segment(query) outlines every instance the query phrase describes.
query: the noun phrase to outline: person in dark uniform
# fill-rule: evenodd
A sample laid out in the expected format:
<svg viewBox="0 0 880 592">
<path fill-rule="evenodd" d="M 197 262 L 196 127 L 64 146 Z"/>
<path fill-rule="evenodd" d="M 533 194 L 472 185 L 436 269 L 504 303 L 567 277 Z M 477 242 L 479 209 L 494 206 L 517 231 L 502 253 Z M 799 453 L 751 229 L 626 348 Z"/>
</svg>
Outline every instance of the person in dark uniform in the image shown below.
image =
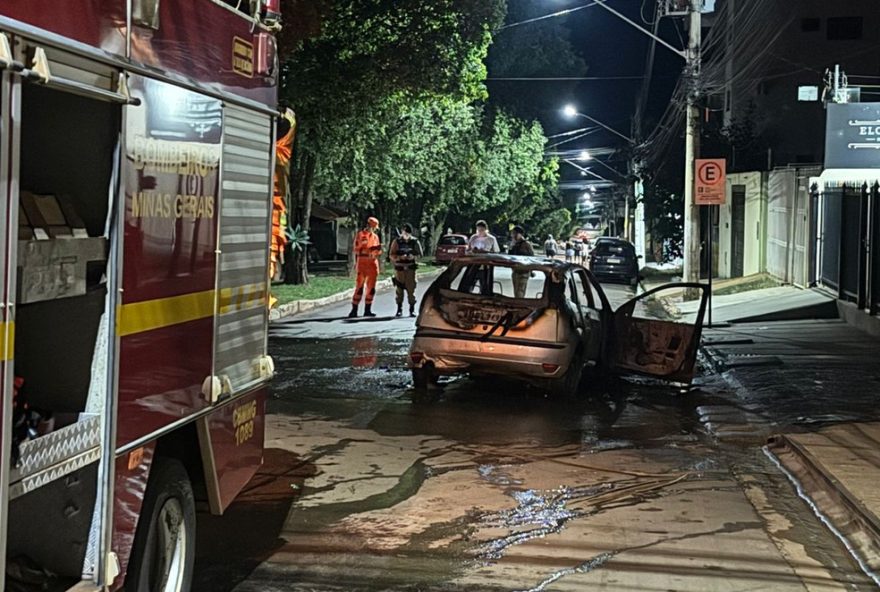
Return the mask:
<svg viewBox="0 0 880 592">
<path fill-rule="evenodd" d="M 410 317 L 415 317 L 416 298 L 415 293 L 417 283 L 416 278 L 417 261 L 423 255 L 421 246 L 417 239 L 412 236 L 412 226 L 404 223 L 400 236 L 392 242 L 390 253 L 390 257 L 394 265 L 395 271 L 394 284 L 396 288 L 397 317 L 401 317 L 403 313 L 404 292 L 408 295 Z"/>
<path fill-rule="evenodd" d="M 512 231 L 513 239 L 509 249 L 509 254 L 521 256 L 534 256 L 534 251 L 532 246 L 526 239 L 524 229 L 520 226 L 515 226 Z M 515 298 L 524 298 L 526 293 L 531 272 L 527 271 L 514 271 L 512 274 L 512 280 Z"/>
</svg>

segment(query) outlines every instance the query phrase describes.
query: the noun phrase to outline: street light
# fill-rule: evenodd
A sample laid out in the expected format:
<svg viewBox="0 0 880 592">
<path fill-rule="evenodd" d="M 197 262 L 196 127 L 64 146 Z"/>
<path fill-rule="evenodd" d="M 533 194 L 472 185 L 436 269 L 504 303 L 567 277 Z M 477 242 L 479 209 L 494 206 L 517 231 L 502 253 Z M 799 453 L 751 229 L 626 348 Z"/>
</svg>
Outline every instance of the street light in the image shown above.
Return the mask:
<svg viewBox="0 0 880 592">
<path fill-rule="evenodd" d="M 580 117 L 590 121 L 625 140 L 631 144 L 637 143 L 631 138 L 590 116 L 580 112 L 577 109 L 573 104 L 568 104 L 563 107 L 562 112 L 567 118 L 571 119 L 575 117 Z"/>
<path fill-rule="evenodd" d="M 592 159 L 592 156 L 588 150 L 584 150 L 579 153 L 578 160 L 581 161 L 588 161 Z"/>
</svg>

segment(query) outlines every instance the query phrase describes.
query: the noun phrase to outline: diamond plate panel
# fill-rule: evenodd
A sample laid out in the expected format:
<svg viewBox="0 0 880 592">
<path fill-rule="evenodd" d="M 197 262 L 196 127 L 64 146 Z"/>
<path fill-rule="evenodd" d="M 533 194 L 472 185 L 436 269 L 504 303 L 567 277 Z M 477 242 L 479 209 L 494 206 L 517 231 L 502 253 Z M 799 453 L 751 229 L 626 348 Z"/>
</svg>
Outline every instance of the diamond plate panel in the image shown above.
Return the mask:
<svg viewBox="0 0 880 592">
<path fill-rule="evenodd" d="M 37 439 L 26 442 L 21 445 L 21 460 L 18 466 L 11 471 L 10 484 L 10 498 L 15 498 L 62 477 L 100 459 L 101 449 L 101 418 L 97 415 L 85 416 L 78 422 Z"/>
</svg>

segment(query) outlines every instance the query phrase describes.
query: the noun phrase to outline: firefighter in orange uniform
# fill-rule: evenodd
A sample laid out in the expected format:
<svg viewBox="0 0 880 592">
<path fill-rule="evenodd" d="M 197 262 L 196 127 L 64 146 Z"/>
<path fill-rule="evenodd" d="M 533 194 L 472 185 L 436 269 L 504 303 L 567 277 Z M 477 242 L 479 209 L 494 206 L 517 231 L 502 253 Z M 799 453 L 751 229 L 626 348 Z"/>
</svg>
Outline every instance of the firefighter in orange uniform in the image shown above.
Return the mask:
<svg viewBox="0 0 880 592">
<path fill-rule="evenodd" d="M 382 253 L 382 249 L 378 235 L 379 221 L 374 217 L 369 217 L 367 227 L 357 233 L 354 243 L 354 253 L 356 261 L 357 278 L 352 303 L 352 309 L 348 318 L 355 318 L 358 314 L 358 309 L 361 299 L 365 297 L 364 317 L 376 317 L 371 309 L 375 295 L 377 279 L 379 272 L 379 259 Z"/>
</svg>

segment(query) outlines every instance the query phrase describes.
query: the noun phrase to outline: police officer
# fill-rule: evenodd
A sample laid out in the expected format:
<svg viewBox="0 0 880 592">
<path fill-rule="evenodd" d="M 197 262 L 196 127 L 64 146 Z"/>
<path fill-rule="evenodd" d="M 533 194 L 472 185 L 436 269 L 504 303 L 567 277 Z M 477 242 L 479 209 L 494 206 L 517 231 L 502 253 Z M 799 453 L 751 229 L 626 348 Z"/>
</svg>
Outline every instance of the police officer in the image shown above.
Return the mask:
<svg viewBox="0 0 880 592">
<path fill-rule="evenodd" d="M 392 242 L 390 253 L 390 257 L 394 265 L 395 271 L 394 284 L 396 288 L 397 317 L 401 317 L 403 313 L 404 292 L 408 295 L 410 317 L 414 317 L 416 300 L 415 294 L 417 261 L 423 254 L 421 246 L 417 239 L 412 236 L 413 227 L 409 224 L 404 224 L 399 237 Z"/>
<path fill-rule="evenodd" d="M 369 217 L 366 228 L 357 233 L 354 244 L 354 252 L 356 259 L 357 278 L 352 303 L 352 308 L 348 318 L 356 317 L 361 299 L 365 298 L 364 317 L 376 317 L 371 308 L 375 297 L 377 280 L 379 272 L 379 260 L 382 250 L 378 235 L 379 221 L 376 217 Z"/>
</svg>

